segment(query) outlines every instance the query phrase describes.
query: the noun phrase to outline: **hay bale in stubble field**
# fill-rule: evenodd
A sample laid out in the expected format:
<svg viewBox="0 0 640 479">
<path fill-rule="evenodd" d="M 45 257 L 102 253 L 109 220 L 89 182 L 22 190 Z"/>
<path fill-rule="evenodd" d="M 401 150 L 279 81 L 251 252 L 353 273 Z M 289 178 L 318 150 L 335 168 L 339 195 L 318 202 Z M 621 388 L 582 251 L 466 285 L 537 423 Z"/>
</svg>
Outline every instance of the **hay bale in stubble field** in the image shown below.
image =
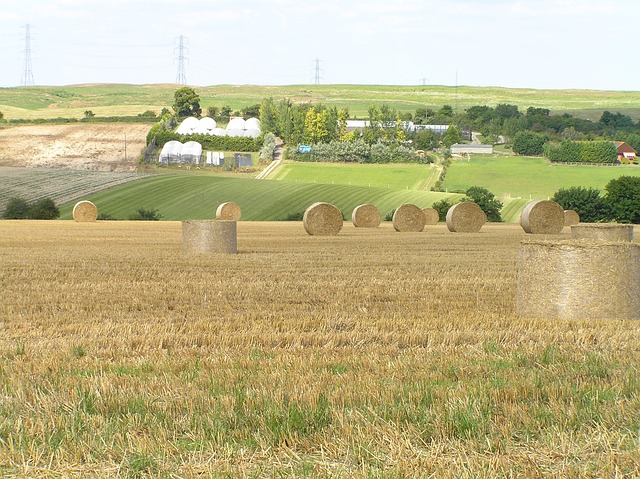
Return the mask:
<svg viewBox="0 0 640 479">
<path fill-rule="evenodd" d="M 572 239 L 579 240 L 614 242 L 633 242 L 633 238 L 634 226 L 630 224 L 611 224 L 589 223 L 584 223 L 571 226 L 571 233 Z"/>
<path fill-rule="evenodd" d="M 423 231 L 426 223 L 426 218 L 421 208 L 413 204 L 403 204 L 395 210 L 392 220 L 393 225 L 395 230 L 399 232 L 419 232 Z"/>
<path fill-rule="evenodd" d="M 356 207 L 352 213 L 352 222 L 355 227 L 375 228 L 379 226 L 381 222 L 381 216 L 379 210 L 374 205 L 368 204 L 364 204 Z"/>
<path fill-rule="evenodd" d="M 341 230 L 343 226 L 343 219 L 341 211 L 333 205 L 325 202 L 318 202 L 311 205 L 305 212 L 303 218 L 303 224 L 306 231 L 309 235 L 322 236 L 328 236 L 337 235 Z"/>
<path fill-rule="evenodd" d="M 446 224 L 450 232 L 473 233 L 478 233 L 487 220 L 487 217 L 483 210 L 476 203 L 470 202 L 463 202 L 454 205 L 448 209 L 446 220 Z"/>
<path fill-rule="evenodd" d="M 97 207 L 92 202 L 85 200 L 79 202 L 74 206 L 72 214 L 74 221 L 79 222 L 95 222 L 97 218 L 98 212 Z"/>
<path fill-rule="evenodd" d="M 564 210 L 564 225 L 567 226 L 571 226 L 576 225 L 580 223 L 580 217 L 578 213 L 574 210 Z"/>
<path fill-rule="evenodd" d="M 227 202 L 218 206 L 216 213 L 216 219 L 221 220 L 240 221 L 241 215 L 241 208 L 235 203 L 231 202 Z"/>
<path fill-rule="evenodd" d="M 526 233 L 533 234 L 560 234 L 564 226 L 564 210 L 558 203 L 548 200 L 538 200 L 530 202 L 526 205 L 522 212 L 520 220 L 520 224 Z"/>
<path fill-rule="evenodd" d="M 522 243 L 518 257 L 516 308 L 517 313 L 526 317 L 569 319 L 607 318 L 614 319 L 640 319 L 640 245 L 635 243 L 592 242 L 564 241 L 557 242 L 545 241 L 528 241 Z"/>
<path fill-rule="evenodd" d="M 215 220 L 190 220 L 188 221 L 182 221 L 182 246 L 183 250 L 193 253 L 206 253 L 237 254 L 237 221 Z"/>
<path fill-rule="evenodd" d="M 425 216 L 425 224 L 428 225 L 436 225 L 439 221 L 439 215 L 437 211 L 433 208 L 425 208 L 424 207 L 423 212 Z"/>
</svg>

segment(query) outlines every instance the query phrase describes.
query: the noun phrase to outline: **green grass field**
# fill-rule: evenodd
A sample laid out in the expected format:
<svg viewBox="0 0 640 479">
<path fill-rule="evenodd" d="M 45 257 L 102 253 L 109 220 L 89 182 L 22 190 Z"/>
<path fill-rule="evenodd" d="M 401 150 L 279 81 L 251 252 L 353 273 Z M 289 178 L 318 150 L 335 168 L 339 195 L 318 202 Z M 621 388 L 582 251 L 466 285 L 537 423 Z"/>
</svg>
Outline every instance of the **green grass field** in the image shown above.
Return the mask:
<svg viewBox="0 0 640 479">
<path fill-rule="evenodd" d="M 554 112 L 568 112 L 583 118 L 598 119 L 603 110 L 619 111 L 638 119 L 640 115 L 640 92 L 569 90 L 547 90 L 513 89 L 492 87 L 450 86 L 313 85 L 262 86 L 250 85 L 219 85 L 195 88 L 201 99 L 201 107 L 228 105 L 235 110 L 258 103 L 270 97 L 277 101 L 286 97 L 297 103 L 319 103 L 340 108 L 347 107 L 352 116 L 366 117 L 368 108 L 372 104 L 386 103 L 396 110 L 413 112 L 418 108 L 425 107 L 437 109 L 446 104 L 460 111 L 475 105 L 485 105 L 494 106 L 501 103 L 513 104 L 524 110 L 530 106 L 548 108 Z M 147 110 L 158 112 L 164 107 L 170 107 L 173 102 L 173 94 L 180 85 L 170 84 L 138 85 L 99 84 L 56 87 L 21 87 L 0 89 L 0 109 L 7 119 L 26 119 L 68 117 L 83 118 L 85 110 L 91 110 L 98 116 L 136 115 Z"/>
<path fill-rule="evenodd" d="M 426 207 L 443 198 L 450 198 L 454 201 L 462 195 L 412 190 L 402 190 L 357 186 L 287 182 L 205 176 L 175 175 L 165 175 L 141 179 L 120 187 L 115 187 L 82 198 L 94 202 L 101 213 L 109 214 L 117 219 L 126 219 L 139 208 L 157 209 L 165 220 L 207 219 L 214 217 L 218 204 L 232 200 L 242 208 L 242 220 L 282 220 L 293 214 L 301 213 L 314 202 L 323 201 L 334 203 L 348 220 L 353 209 L 360 204 L 369 203 L 376 205 L 383 216 L 404 203 L 413 203 L 421 207 Z M 70 219 L 74 201 L 61 206 L 61 219 Z"/>
<path fill-rule="evenodd" d="M 511 156 L 493 156 L 473 155 L 470 160 L 454 160 L 448 169 L 442 186 L 448 191 L 465 190 L 471 186 L 484 186 L 498 196 L 509 195 L 514 198 L 531 199 L 546 199 L 560 189 L 575 186 L 591 187 L 603 190 L 608 181 L 624 175 L 640 176 L 640 167 L 630 166 L 593 166 L 551 165 L 544 158 Z"/>
<path fill-rule="evenodd" d="M 292 163 L 283 163 L 270 175 L 268 179 L 291 182 L 337 184 L 398 189 L 420 190 L 428 189 L 437 178 L 438 174 L 437 170 L 430 165 L 408 164 L 386 164 L 376 165 L 333 163 Z"/>
</svg>

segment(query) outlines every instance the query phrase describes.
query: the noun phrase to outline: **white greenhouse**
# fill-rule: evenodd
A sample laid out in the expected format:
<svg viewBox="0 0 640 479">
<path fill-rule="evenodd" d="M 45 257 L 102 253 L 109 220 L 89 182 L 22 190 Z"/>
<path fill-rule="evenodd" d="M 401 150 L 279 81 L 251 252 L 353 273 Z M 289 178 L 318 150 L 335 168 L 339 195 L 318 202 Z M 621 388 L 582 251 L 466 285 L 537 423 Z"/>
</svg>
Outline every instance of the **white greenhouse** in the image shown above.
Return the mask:
<svg viewBox="0 0 640 479">
<path fill-rule="evenodd" d="M 208 117 L 204 117 L 199 120 L 199 123 L 195 133 L 213 135 L 213 132 L 216 128 L 217 124 L 212 118 Z"/>
<path fill-rule="evenodd" d="M 200 123 L 198 119 L 194 117 L 188 117 L 182 122 L 176 131 L 178 134 L 187 135 L 195 133 L 198 128 Z"/>
<path fill-rule="evenodd" d="M 261 127 L 259 119 L 255 118 L 250 118 L 245 121 L 245 129 L 248 130 L 256 130 L 260 131 Z"/>
<path fill-rule="evenodd" d="M 176 163 L 180 162 L 181 150 L 183 146 L 181 142 L 174 140 L 165 143 L 160 153 L 159 162 L 168 164 L 171 163 Z"/>
<path fill-rule="evenodd" d="M 228 131 L 231 130 L 244 130 L 245 128 L 245 121 L 243 118 L 239 117 L 233 117 L 235 118 L 231 118 L 226 128 Z"/>
<path fill-rule="evenodd" d="M 202 156 L 203 149 L 201 144 L 194 141 L 190 141 L 185 143 L 182 147 L 180 161 L 181 163 L 192 164 L 199 164 Z"/>
</svg>

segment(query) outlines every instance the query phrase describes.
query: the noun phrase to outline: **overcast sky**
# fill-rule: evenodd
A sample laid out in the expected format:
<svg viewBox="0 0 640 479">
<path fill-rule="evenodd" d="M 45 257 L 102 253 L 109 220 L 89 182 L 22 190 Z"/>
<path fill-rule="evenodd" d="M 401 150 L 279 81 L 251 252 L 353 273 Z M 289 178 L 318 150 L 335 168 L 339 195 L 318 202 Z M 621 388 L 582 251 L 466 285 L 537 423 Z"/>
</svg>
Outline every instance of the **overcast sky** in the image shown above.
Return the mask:
<svg viewBox="0 0 640 479">
<path fill-rule="evenodd" d="M 0 13 L 0 87 L 20 86 L 25 70 L 26 24 L 30 25 L 33 79 L 36 85 L 63 85 L 87 83 L 175 83 L 178 77 L 179 37 L 184 36 L 185 75 L 188 85 L 246 84 L 281 85 L 314 83 L 318 58 L 321 84 L 457 85 L 518 87 L 544 89 L 640 90 L 639 50 L 640 0 L 318 0 L 1 0 Z"/>
</svg>

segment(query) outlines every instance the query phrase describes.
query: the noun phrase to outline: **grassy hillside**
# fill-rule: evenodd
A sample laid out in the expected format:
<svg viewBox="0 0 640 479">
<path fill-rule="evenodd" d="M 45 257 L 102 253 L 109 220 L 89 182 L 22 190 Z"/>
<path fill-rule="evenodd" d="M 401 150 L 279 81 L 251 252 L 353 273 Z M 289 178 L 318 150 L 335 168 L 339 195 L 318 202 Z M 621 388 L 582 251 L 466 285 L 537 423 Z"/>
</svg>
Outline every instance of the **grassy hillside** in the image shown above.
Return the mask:
<svg viewBox="0 0 640 479">
<path fill-rule="evenodd" d="M 429 189 L 433 181 L 437 180 L 438 173 L 436 169 L 430 165 L 408 164 L 384 164 L 376 165 L 328 163 L 285 163 L 280 166 L 270 175 L 269 179 L 291 182 L 339 184 L 397 189 Z"/>
<path fill-rule="evenodd" d="M 446 197 L 454 199 L 463 196 L 436 192 L 339 185 L 298 183 L 205 176 L 166 175 L 147 178 L 119 187 L 115 187 L 83 198 L 94 202 L 102 213 L 106 213 L 118 219 L 126 219 L 140 207 L 158 209 L 165 220 L 204 219 L 213 218 L 218 205 L 227 201 L 236 202 L 242 209 L 242 220 L 279 220 L 296 213 L 301 213 L 314 202 L 325 201 L 335 204 L 348 219 L 354 207 L 364 203 L 371 203 L 377 206 L 383 216 L 404 203 L 413 203 L 422 207 L 428 207 L 434 202 Z M 61 207 L 62 219 L 70 219 L 74 201 Z"/>
<path fill-rule="evenodd" d="M 234 110 L 258 103 L 265 98 L 271 97 L 276 100 L 287 98 L 299 103 L 310 102 L 349 108 L 351 115 L 365 117 L 370 104 L 383 102 L 400 111 L 413 111 L 421 107 L 438 108 L 447 103 L 459 111 L 475 105 L 495 106 L 500 103 L 516 104 L 523 110 L 530 106 L 548 108 L 555 112 L 569 112 L 581 117 L 597 119 L 603 110 L 622 111 L 637 119 L 640 115 L 640 92 L 569 90 L 538 90 L 489 87 L 451 86 L 315 85 L 263 86 L 247 85 L 218 85 L 195 88 L 201 98 L 201 107 L 229 105 Z M 82 118 L 85 110 L 92 110 L 97 116 L 136 115 L 147 110 L 159 111 L 164 107 L 170 107 L 173 102 L 173 94 L 179 85 L 167 84 L 139 85 L 100 84 L 57 87 L 21 87 L 0 89 L 0 109 L 7 119 L 24 118 L 28 119 L 64 117 Z"/>
<path fill-rule="evenodd" d="M 640 166 L 595 166 L 551 165 L 544 158 L 530 157 L 473 155 L 470 160 L 453 160 L 451 167 L 447 171 L 443 185 L 448 191 L 464 190 L 471 186 L 484 186 L 498 196 L 509 195 L 513 197 L 544 199 L 554 194 L 558 189 L 574 186 L 591 187 L 601 189 L 612 179 L 625 175 L 640 176 Z"/>
</svg>

